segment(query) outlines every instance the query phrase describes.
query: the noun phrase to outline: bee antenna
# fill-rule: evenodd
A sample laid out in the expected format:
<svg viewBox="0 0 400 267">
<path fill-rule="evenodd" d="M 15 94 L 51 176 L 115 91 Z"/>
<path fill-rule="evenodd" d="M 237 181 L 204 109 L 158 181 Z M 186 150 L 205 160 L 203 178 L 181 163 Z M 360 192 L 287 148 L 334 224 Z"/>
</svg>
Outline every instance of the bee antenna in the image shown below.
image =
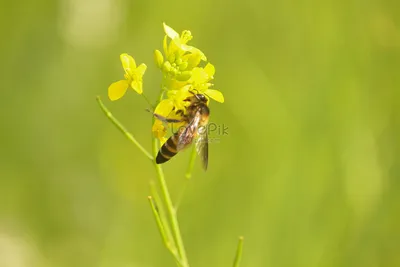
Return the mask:
<svg viewBox="0 0 400 267">
<path fill-rule="evenodd" d="M 195 94 L 199 94 L 199 91 L 197 89 L 193 88 L 191 92 L 190 90 L 191 93 L 195 95 Z M 194 91 L 194 92 L 193 93 L 193 91 Z"/>
</svg>

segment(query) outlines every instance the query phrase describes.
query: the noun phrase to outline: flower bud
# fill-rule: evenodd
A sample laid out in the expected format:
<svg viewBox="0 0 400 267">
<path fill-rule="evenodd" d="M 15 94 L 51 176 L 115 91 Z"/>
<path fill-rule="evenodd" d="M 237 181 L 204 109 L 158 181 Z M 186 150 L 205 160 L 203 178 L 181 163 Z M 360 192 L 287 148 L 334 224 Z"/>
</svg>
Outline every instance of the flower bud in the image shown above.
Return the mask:
<svg viewBox="0 0 400 267">
<path fill-rule="evenodd" d="M 154 54 L 155 62 L 158 67 L 159 68 L 161 69 L 163 65 L 164 59 L 162 54 L 159 50 L 155 50 Z"/>
<path fill-rule="evenodd" d="M 178 71 L 177 70 L 177 69 L 171 67 L 169 71 L 169 74 L 174 77 L 176 76 Z"/>
<path fill-rule="evenodd" d="M 169 61 L 165 61 L 163 65 L 163 71 L 167 73 L 171 71 L 172 68 L 170 63 Z"/>
<path fill-rule="evenodd" d="M 175 57 L 176 59 L 175 54 L 171 53 L 168 57 L 168 61 L 171 63 L 175 62 Z"/>
<path fill-rule="evenodd" d="M 186 61 L 179 64 L 179 70 L 183 71 L 187 69 L 188 65 L 188 62 Z"/>
<path fill-rule="evenodd" d="M 176 79 L 179 81 L 186 81 L 190 79 L 192 75 L 192 72 L 190 71 L 184 71 L 180 73 L 178 73 L 180 74 L 176 76 Z"/>
</svg>

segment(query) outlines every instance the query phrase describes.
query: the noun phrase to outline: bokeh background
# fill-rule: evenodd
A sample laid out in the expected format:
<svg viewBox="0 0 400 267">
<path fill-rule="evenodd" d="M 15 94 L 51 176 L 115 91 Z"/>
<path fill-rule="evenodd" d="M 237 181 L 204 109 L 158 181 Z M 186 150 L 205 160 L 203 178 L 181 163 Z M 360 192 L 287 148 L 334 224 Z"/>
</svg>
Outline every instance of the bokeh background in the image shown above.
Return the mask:
<svg viewBox="0 0 400 267">
<path fill-rule="evenodd" d="M 0 15 L 1 139 L 0 154 L 0 267 L 60 266 L 143 267 L 174 266 L 173 260 L 163 247 L 146 198 L 149 193 L 149 180 L 155 177 L 153 166 L 106 118 L 97 106 L 95 95 L 101 95 L 105 103 L 149 151 L 151 146 L 151 116 L 143 99 L 130 90 L 123 99 L 111 103 L 107 98 L 107 86 L 123 76 L 118 54 L 126 52 L 148 65 L 144 89 L 149 98 L 155 100 L 161 81 L 160 74 L 153 62 L 153 50 L 162 48 L 163 21 L 178 31 L 190 29 L 194 36 L 192 44 L 202 50 L 216 67 L 215 87 L 223 92 L 226 100 L 225 104 L 211 103 L 211 121 L 229 128 L 228 133 L 211 145 L 209 170 L 205 174 L 197 161 L 193 178 L 188 183 L 184 177 L 190 152 L 184 152 L 164 166 L 172 196 L 176 200 L 186 185 L 187 189 L 179 209 L 179 217 L 191 266 L 232 266 L 238 235 L 244 235 L 245 243 L 242 266 L 400 266 L 400 158 L 399 151 L 400 122 L 400 1 L 373 1 L 214 1 L 208 0 L 188 1 L 39 0 L 35 1 L 1 1 Z"/>
</svg>

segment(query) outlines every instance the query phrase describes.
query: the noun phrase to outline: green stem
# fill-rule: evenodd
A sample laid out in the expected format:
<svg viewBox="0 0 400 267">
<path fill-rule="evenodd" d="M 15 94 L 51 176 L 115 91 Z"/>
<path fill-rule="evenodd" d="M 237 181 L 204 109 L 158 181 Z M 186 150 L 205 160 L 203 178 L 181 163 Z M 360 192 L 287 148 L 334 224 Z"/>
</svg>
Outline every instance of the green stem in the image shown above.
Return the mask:
<svg viewBox="0 0 400 267">
<path fill-rule="evenodd" d="M 239 239 L 236 253 L 233 265 L 233 267 L 239 267 L 242 255 L 243 247 L 243 239 L 245 239 L 241 236 L 240 238 L 239 236 Z"/>
<path fill-rule="evenodd" d="M 154 108 L 152 104 L 145 94 L 143 93 L 141 94 L 142 96 L 151 108 L 152 110 L 152 112 L 154 112 Z"/>
<path fill-rule="evenodd" d="M 169 250 L 170 246 L 169 241 L 165 232 L 165 227 L 162 221 L 159 213 L 158 206 L 152 196 L 148 196 L 148 200 L 152 210 L 158 227 L 160 232 L 160 234 L 164 242 L 165 245 Z"/>
<path fill-rule="evenodd" d="M 149 152 L 147 152 L 145 148 L 134 138 L 132 134 L 128 132 L 126 128 L 116 119 L 103 103 L 100 98 L 100 96 L 97 96 L 96 99 L 100 107 L 108 118 L 133 144 L 137 146 L 142 153 L 149 159 L 153 161 L 153 158 Z"/>
<path fill-rule="evenodd" d="M 169 217 L 173 235 L 174 235 L 176 245 L 180 258 L 180 264 L 184 267 L 189 267 L 189 265 L 180 230 L 176 210 L 173 205 L 168 189 L 164 175 L 163 170 L 160 164 L 157 164 L 154 159 L 153 161 L 157 174 L 158 180 L 164 200 L 167 213 Z M 157 138 L 153 138 L 152 143 L 153 152 L 154 158 L 156 158 L 159 148 L 158 142 Z M 161 90 L 158 102 L 162 101 L 164 91 Z M 153 125 L 155 121 L 155 117 L 153 117 Z"/>
<path fill-rule="evenodd" d="M 177 213 L 180 206 L 180 204 L 185 194 L 189 181 L 190 180 L 185 180 L 184 183 L 183 188 L 182 188 L 180 193 L 177 199 L 175 205 L 175 209 Z"/>
<path fill-rule="evenodd" d="M 152 181 L 150 183 L 150 188 L 152 196 L 154 200 L 155 204 L 157 204 L 158 212 L 159 215 L 162 223 L 163 224 L 165 233 L 168 241 L 171 247 L 173 247 L 176 251 L 176 247 L 174 238 L 172 234 L 168 219 L 166 216 L 165 208 L 163 203 L 161 200 L 156 187 L 155 183 Z"/>
<path fill-rule="evenodd" d="M 151 197 L 149 198 L 150 204 L 163 240 L 169 250 L 174 257 L 179 267 L 189 267 L 189 265 L 180 230 L 176 211 L 173 205 L 167 186 L 163 171 L 161 166 L 154 161 L 159 149 L 158 143 L 156 138 L 153 138 L 152 145 L 152 150 L 154 157 L 141 146 L 140 144 L 112 114 L 102 102 L 98 95 L 96 99 L 104 113 L 115 126 L 134 144 L 141 150 L 146 157 L 153 161 L 157 174 L 158 181 L 160 186 L 167 214 L 170 220 L 170 223 L 175 241 L 177 253 L 173 251 L 176 250 L 169 245 L 173 245 L 173 241 L 171 244 L 167 243 L 169 227 L 163 223 L 156 206 Z M 161 90 L 160 99 L 161 101 L 163 94 L 163 90 Z M 153 116 L 153 124 L 155 119 Z"/>
<path fill-rule="evenodd" d="M 196 146 L 197 145 L 193 144 L 192 147 L 191 155 L 188 167 L 185 175 L 186 179 L 190 179 L 192 175 L 192 173 L 194 166 L 197 153 Z"/>
<path fill-rule="evenodd" d="M 154 216 L 162 238 L 166 247 L 170 252 L 174 258 L 178 265 L 183 267 L 180 262 L 180 260 L 175 247 L 172 245 L 168 238 L 166 231 L 166 226 L 163 222 L 160 215 L 158 208 L 159 207 L 155 201 L 154 197 L 148 196 L 149 203 L 153 212 Z"/>
<path fill-rule="evenodd" d="M 153 160 L 157 174 L 158 180 L 164 200 L 166 208 L 166 211 L 169 216 L 172 231 L 175 237 L 175 240 L 178 252 L 180 256 L 181 261 L 180 262 L 183 267 L 189 267 L 185 249 L 184 246 L 182 237 L 180 231 L 179 225 L 175 208 L 173 206 L 171 198 L 168 190 L 163 171 L 161 166 L 154 161 Z M 153 137 L 153 154 L 156 156 L 158 152 L 158 146 L 157 139 Z"/>
</svg>

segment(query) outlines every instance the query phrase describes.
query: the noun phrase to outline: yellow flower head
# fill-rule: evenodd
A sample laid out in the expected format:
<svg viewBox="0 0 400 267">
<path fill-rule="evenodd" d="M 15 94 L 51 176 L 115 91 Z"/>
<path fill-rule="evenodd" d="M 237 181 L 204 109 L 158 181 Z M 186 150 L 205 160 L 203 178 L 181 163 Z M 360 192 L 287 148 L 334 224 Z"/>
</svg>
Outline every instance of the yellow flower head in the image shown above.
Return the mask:
<svg viewBox="0 0 400 267">
<path fill-rule="evenodd" d="M 199 93 L 205 94 L 207 96 L 218 102 L 222 103 L 224 102 L 224 98 L 223 94 L 219 91 L 214 89 L 209 89 L 213 84 L 208 81 L 211 81 L 214 77 L 215 71 L 215 67 L 210 63 L 209 63 L 203 68 L 201 68 L 197 67 L 193 69 L 191 78 L 188 82 L 192 84 L 193 89 Z"/>
<path fill-rule="evenodd" d="M 214 79 L 215 69 L 213 65 L 209 63 L 204 67 L 199 66 L 200 63 L 207 60 L 203 52 L 196 48 L 187 44 L 193 37 L 190 31 L 184 30 L 180 36 L 174 29 L 163 23 L 165 34 L 163 45 L 164 55 L 158 50 L 154 51 L 154 56 L 156 64 L 164 74 L 163 88 L 166 92 L 165 99 L 161 100 L 155 109 L 154 113 L 163 117 L 180 120 L 183 114 L 187 114 L 187 108 L 190 102 L 185 100 L 195 94 L 199 93 L 220 103 L 224 103 L 224 96 L 220 91 L 213 89 L 209 89 L 214 85 L 210 82 Z M 163 123 L 157 119 L 153 125 L 153 134 L 162 141 L 166 133 Z M 183 122 L 170 124 L 167 126 L 176 129 L 188 122 Z"/>
<path fill-rule="evenodd" d="M 171 119 L 181 119 L 181 114 L 179 114 L 179 110 L 186 114 L 186 108 L 189 103 L 187 101 L 183 101 L 194 94 L 189 92 L 189 86 L 184 86 L 186 87 L 179 89 L 181 90 L 171 90 L 167 92 L 167 98 L 162 100 L 157 106 L 154 113 L 155 113 L 163 117 L 165 117 Z"/>
<path fill-rule="evenodd" d="M 125 79 L 113 83 L 109 86 L 108 90 L 108 94 L 109 98 L 113 101 L 121 98 L 125 94 L 128 87 L 130 87 L 134 90 L 139 94 L 142 94 L 143 90 L 143 80 L 142 78 L 147 68 L 146 64 L 141 64 L 137 67 L 134 59 L 129 55 L 123 52 L 120 56 L 123 68 L 125 72 L 124 77 Z"/>
<path fill-rule="evenodd" d="M 172 28 L 164 23 L 163 24 L 164 30 L 166 35 L 164 39 L 164 51 L 167 56 L 168 57 L 178 52 L 178 54 L 182 55 L 186 52 L 190 52 L 191 53 L 200 55 L 200 58 L 205 61 L 207 60 L 205 55 L 198 49 L 192 46 L 187 45 L 187 42 L 191 40 L 193 37 L 190 31 L 186 30 L 183 31 L 181 35 L 180 35 Z M 172 40 L 168 48 L 167 46 L 167 36 Z"/>
<path fill-rule="evenodd" d="M 180 36 L 174 29 L 173 29 L 164 23 L 163 25 L 165 33 L 163 44 L 164 55 L 157 49 L 154 53 L 156 65 L 161 69 L 164 74 L 165 80 L 169 83 L 172 81 L 178 81 L 179 85 L 172 88 L 177 89 L 185 85 L 192 75 L 192 69 L 198 66 L 202 59 L 204 62 L 206 59 L 205 55 L 198 49 L 192 46 L 186 45 L 193 37 L 190 31 L 184 30 Z M 171 39 L 169 43 L 167 39 Z"/>
</svg>

